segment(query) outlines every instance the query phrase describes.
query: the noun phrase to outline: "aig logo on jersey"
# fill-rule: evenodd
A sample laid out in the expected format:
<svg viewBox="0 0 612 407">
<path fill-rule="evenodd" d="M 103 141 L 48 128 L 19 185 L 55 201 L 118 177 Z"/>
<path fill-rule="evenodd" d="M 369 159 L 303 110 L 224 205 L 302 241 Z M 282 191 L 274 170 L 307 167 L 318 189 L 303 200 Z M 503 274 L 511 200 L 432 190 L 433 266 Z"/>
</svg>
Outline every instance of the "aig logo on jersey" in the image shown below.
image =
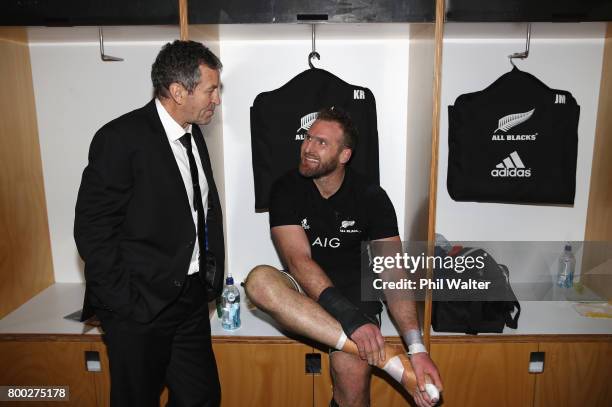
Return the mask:
<svg viewBox="0 0 612 407">
<path fill-rule="evenodd" d="M 325 248 L 329 247 L 330 248 L 336 248 L 340 247 L 340 239 L 338 238 L 329 238 L 325 237 L 323 238 L 319 237 L 315 237 L 317 238 L 313 241 L 312 246 L 317 246 Z"/>
<path fill-rule="evenodd" d="M 531 169 L 526 167 L 516 151 L 513 151 L 508 157 L 504 158 L 502 162 L 496 165 L 496 168 L 491 171 L 491 176 L 495 177 L 506 178 L 527 178 L 531 176 Z"/>
</svg>

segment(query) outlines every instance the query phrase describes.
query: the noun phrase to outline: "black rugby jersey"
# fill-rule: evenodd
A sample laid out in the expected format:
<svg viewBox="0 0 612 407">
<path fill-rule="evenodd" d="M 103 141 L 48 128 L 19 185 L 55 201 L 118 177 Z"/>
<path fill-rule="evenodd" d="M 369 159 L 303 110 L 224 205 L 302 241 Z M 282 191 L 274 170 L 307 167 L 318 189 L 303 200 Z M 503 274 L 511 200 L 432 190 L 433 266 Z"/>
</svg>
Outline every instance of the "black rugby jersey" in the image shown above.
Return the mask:
<svg viewBox="0 0 612 407">
<path fill-rule="evenodd" d="M 387 194 L 380 186 L 370 183 L 361 175 L 347 168 L 342 185 L 336 193 L 327 199 L 323 198 L 312 180 L 301 176 L 297 170 L 290 171 L 275 182 L 272 188 L 270 200 L 270 226 L 301 225 L 310 241 L 312 258 L 325 272 L 333 283 L 345 296 L 369 315 L 381 312 L 380 302 L 361 302 L 361 242 L 393 237 L 399 235 L 395 210 Z"/>
<path fill-rule="evenodd" d="M 274 181 L 291 169 L 295 167 L 300 157 L 300 147 L 305 135 L 316 117 L 316 113 L 323 108 L 335 106 L 341 108 L 349 114 L 358 132 L 356 148 L 350 161 L 349 166 L 365 175 L 369 182 L 379 184 L 379 156 L 376 105 L 373 93 L 367 88 L 350 84 L 327 71 L 315 68 L 304 71 L 276 90 L 261 93 L 256 97 L 250 110 L 252 160 L 255 192 L 255 209 L 260 211 L 269 209 L 270 190 Z"/>
<path fill-rule="evenodd" d="M 531 74 L 514 68 L 484 90 L 459 96 L 453 106 L 449 106 L 449 148 L 447 186 L 450 197 L 457 201 L 474 201 L 568 204 L 574 203 L 578 136 L 577 132 L 580 108 L 570 92 L 552 89 Z"/>
</svg>

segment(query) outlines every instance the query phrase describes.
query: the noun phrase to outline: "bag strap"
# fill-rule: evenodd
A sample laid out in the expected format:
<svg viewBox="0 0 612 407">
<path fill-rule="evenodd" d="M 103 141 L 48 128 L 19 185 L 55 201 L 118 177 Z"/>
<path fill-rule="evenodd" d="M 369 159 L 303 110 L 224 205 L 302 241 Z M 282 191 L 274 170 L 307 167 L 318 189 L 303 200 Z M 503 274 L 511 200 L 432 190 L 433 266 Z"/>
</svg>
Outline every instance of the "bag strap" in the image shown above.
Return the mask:
<svg viewBox="0 0 612 407">
<path fill-rule="evenodd" d="M 483 250 L 483 249 L 475 247 L 473 248 L 465 248 L 465 250 L 462 254 L 461 252 L 456 255 L 458 257 L 464 257 L 469 255 L 475 252 L 480 251 L 481 251 L 485 253 L 487 252 Z"/>
<path fill-rule="evenodd" d="M 477 328 L 478 324 L 482 319 L 482 305 L 480 301 L 471 301 L 469 308 L 469 316 L 467 321 L 465 333 L 471 335 L 477 335 L 478 333 Z"/>
<path fill-rule="evenodd" d="M 506 316 L 506 325 L 510 328 L 517 329 L 518 325 L 518 321 L 521 311 L 521 307 L 515 295 L 509 282 L 509 270 L 507 266 L 503 264 L 499 264 L 499 266 L 506 278 L 507 284 L 507 289 L 512 298 L 511 303 L 512 301 L 512 310 L 509 310 Z M 512 318 L 511 313 L 514 309 L 515 307 L 517 310 L 516 314 Z"/>
<path fill-rule="evenodd" d="M 516 329 L 517 329 L 518 325 L 518 321 L 521 311 L 521 307 L 519 301 L 515 301 L 511 304 L 513 304 L 513 310 L 515 306 L 517 309 L 517 311 L 513 318 L 511 315 L 511 312 L 509 311 L 506 316 L 506 324 L 509 328 Z"/>
</svg>

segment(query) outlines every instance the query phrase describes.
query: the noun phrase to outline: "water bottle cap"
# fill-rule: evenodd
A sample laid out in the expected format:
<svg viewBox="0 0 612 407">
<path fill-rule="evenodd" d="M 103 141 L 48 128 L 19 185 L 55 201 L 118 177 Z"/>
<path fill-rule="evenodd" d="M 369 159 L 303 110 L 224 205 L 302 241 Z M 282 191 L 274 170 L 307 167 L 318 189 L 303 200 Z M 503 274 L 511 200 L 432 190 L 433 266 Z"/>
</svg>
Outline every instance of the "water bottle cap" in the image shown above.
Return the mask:
<svg viewBox="0 0 612 407">
<path fill-rule="evenodd" d="M 234 283 L 233 277 L 230 275 L 228 275 L 226 279 L 226 285 L 233 285 Z"/>
<path fill-rule="evenodd" d="M 563 250 L 570 252 L 572 250 L 572 246 L 570 244 L 566 244 L 565 247 L 565 249 Z"/>
</svg>

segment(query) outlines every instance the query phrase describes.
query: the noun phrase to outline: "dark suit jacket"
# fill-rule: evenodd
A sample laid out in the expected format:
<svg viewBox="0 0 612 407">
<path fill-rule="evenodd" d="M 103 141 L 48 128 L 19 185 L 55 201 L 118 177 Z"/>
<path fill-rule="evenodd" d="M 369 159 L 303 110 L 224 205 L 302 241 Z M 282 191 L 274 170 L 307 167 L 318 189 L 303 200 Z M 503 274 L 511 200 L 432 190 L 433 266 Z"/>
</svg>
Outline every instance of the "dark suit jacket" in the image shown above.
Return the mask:
<svg viewBox="0 0 612 407">
<path fill-rule="evenodd" d="M 196 232 L 184 184 L 153 100 L 143 107 L 126 114 L 108 123 L 97 132 L 91 144 L 88 165 L 84 170 L 76 204 L 74 234 L 78 250 L 85 263 L 86 291 L 82 319 L 93 316 L 93 308 L 101 308 L 140 322 L 148 322 L 177 297 L 185 279 L 195 244 Z M 209 251 L 217 260 L 213 294 L 218 295 L 222 285 L 224 268 L 224 245 L 221 207 L 213 176 L 207 148 L 199 127 L 195 124 L 192 131 L 209 187 L 207 221 Z"/>
</svg>

